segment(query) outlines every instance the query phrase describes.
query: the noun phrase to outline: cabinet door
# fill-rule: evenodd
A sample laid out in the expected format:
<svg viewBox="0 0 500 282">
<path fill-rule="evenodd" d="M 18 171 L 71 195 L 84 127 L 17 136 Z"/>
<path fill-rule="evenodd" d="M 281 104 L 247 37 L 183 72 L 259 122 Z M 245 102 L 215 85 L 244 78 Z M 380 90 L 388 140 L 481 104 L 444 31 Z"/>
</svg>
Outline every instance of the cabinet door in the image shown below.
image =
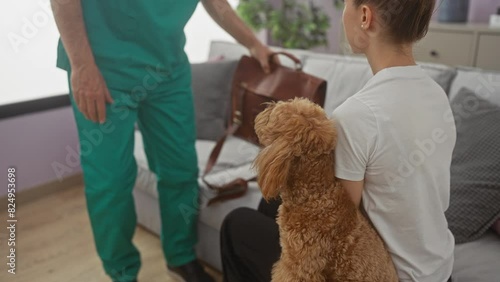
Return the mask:
<svg viewBox="0 0 500 282">
<path fill-rule="evenodd" d="M 500 70 L 500 35 L 495 35 L 481 34 L 479 38 L 478 52 L 477 55 L 476 66 L 480 68 L 491 70 Z"/>
<path fill-rule="evenodd" d="M 429 30 L 428 34 L 421 41 L 417 43 L 414 49 L 414 54 L 417 61 L 430 62 L 444 64 L 452 66 L 462 65 L 463 66 L 472 66 L 473 58 L 473 46 L 474 36 L 472 32 L 450 32 Z"/>
</svg>

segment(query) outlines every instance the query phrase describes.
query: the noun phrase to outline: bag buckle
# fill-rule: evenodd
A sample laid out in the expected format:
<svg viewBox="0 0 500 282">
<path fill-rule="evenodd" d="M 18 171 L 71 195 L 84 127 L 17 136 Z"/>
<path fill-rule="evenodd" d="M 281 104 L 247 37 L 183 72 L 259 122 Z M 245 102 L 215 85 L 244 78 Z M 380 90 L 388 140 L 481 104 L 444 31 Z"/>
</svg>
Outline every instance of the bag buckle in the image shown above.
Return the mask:
<svg viewBox="0 0 500 282">
<path fill-rule="evenodd" d="M 239 125 L 243 124 L 242 123 L 241 118 L 241 112 L 239 111 L 235 111 L 234 114 L 233 123 Z"/>
</svg>

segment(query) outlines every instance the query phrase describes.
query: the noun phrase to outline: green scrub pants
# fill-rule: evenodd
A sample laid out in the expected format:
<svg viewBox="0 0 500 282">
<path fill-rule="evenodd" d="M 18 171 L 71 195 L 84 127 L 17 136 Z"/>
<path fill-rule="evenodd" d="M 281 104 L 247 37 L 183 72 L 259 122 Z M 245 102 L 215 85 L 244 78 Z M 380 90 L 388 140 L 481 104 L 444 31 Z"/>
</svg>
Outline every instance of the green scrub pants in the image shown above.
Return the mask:
<svg viewBox="0 0 500 282">
<path fill-rule="evenodd" d="M 104 124 L 95 123 L 86 119 L 76 106 L 72 93 L 70 94 L 79 135 L 81 163 L 84 178 L 87 206 L 97 251 L 102 261 L 106 273 L 116 282 L 126 282 L 135 280 L 141 264 L 139 252 L 132 242 L 137 220 L 132 192 L 136 180 L 137 166 L 133 153 L 135 123 L 137 122 L 141 131 L 150 170 L 156 174 L 161 218 L 161 239 L 166 260 L 170 266 L 179 266 L 196 259 L 194 247 L 197 241 L 196 233 L 198 204 L 198 171 L 195 144 L 196 135 L 191 85 L 191 72 L 189 63 L 181 68 L 172 76 L 164 77 L 154 76 L 146 77 L 133 89 L 128 91 L 109 89 L 115 103 L 106 105 L 106 120 Z"/>
</svg>

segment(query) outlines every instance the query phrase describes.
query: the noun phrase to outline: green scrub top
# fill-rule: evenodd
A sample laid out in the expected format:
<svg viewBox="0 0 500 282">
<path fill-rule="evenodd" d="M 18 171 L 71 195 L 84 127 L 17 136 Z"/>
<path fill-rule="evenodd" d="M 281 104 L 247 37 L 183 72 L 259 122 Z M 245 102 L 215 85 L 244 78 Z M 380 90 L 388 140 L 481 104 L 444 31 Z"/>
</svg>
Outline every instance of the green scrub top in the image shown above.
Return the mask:
<svg viewBox="0 0 500 282">
<path fill-rule="evenodd" d="M 178 68 L 188 65 L 188 59 L 184 51 L 185 42 L 184 27 L 196 8 L 198 0 L 81 0 L 83 16 L 88 37 L 95 59 L 96 63 L 110 88 L 125 90 L 141 85 L 146 76 L 151 76 L 153 71 L 156 75 L 171 78 Z M 70 66 L 68 58 L 61 41 L 59 41 L 57 67 L 70 71 Z"/>
</svg>

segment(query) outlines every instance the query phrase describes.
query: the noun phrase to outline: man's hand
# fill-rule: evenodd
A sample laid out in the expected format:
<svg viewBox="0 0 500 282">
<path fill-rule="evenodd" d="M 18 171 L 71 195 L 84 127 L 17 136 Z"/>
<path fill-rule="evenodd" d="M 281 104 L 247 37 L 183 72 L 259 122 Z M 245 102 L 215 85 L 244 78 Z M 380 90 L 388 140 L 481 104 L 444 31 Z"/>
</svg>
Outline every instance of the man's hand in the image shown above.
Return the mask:
<svg viewBox="0 0 500 282">
<path fill-rule="evenodd" d="M 270 72 L 269 61 L 269 56 L 272 52 L 268 47 L 264 45 L 258 40 L 253 32 L 238 16 L 226 0 L 200 0 L 209 14 L 218 24 L 241 44 L 248 48 L 252 56 L 258 60 L 266 73 Z M 276 56 L 274 60 L 277 64 L 279 62 Z"/>
<path fill-rule="evenodd" d="M 106 102 L 112 103 L 112 99 L 102 76 L 95 63 L 94 57 L 91 49 L 84 24 L 81 4 L 81 0 L 64 0 L 66 1 L 50 0 L 54 14 L 55 20 L 61 35 L 61 39 L 70 61 L 72 71 L 71 76 L 71 85 L 75 101 L 78 108 L 86 118 L 95 122 L 105 123 Z"/>
<path fill-rule="evenodd" d="M 251 56 L 258 60 L 266 74 L 270 72 L 270 67 L 269 65 L 270 61 L 270 55 L 273 53 L 271 49 L 265 45 L 264 45 L 259 42 L 254 46 L 249 48 L 249 49 Z M 279 64 L 279 61 L 276 55 L 272 58 L 274 62 Z"/>
<path fill-rule="evenodd" d="M 106 102 L 113 103 L 113 101 L 105 82 L 99 70 L 95 64 L 90 64 L 84 66 L 78 67 L 73 70 L 71 76 L 71 85 L 74 99 L 78 108 L 86 118 L 94 122 L 104 123 L 106 118 Z"/>
</svg>

